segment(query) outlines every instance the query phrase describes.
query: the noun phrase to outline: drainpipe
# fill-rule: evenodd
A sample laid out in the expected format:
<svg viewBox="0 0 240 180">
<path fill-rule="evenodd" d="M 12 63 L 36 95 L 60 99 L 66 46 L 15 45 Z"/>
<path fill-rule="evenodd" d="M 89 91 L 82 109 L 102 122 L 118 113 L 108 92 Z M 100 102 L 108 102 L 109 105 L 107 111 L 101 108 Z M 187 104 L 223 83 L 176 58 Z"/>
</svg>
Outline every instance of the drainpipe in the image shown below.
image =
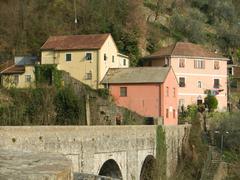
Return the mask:
<svg viewBox="0 0 240 180">
<path fill-rule="evenodd" d="M 161 91 L 161 85 L 163 85 L 163 83 L 161 84 L 159 84 L 159 109 L 158 107 L 159 111 L 159 115 L 157 125 L 163 125 L 163 118 L 165 117 L 161 116 L 161 111 L 162 109 L 161 104 L 162 106 L 161 100 L 162 102 L 161 96 L 162 92 Z"/>
<path fill-rule="evenodd" d="M 96 73 L 97 75 L 97 80 L 96 89 L 98 89 L 99 77 L 99 65 L 100 67 L 99 56 L 100 50 L 98 50 L 97 53 L 97 60 L 96 64 L 97 68 L 96 67 L 97 71 Z"/>
<path fill-rule="evenodd" d="M 90 126 L 91 124 L 91 119 L 90 104 L 90 98 L 88 93 L 85 97 L 86 99 L 85 98 L 86 102 L 86 120 L 87 122 L 86 121 L 87 126 Z"/>
</svg>

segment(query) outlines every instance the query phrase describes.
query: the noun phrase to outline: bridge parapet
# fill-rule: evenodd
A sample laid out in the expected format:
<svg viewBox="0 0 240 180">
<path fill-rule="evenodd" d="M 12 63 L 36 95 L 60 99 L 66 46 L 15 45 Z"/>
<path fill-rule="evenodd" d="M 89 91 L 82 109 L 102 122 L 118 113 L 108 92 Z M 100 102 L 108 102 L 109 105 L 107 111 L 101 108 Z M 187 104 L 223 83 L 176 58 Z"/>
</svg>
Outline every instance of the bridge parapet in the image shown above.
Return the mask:
<svg viewBox="0 0 240 180">
<path fill-rule="evenodd" d="M 148 155 L 156 156 L 156 132 L 157 126 L 144 126 L 138 125 L 140 126 L 19 126 L 17 127 L 11 126 L 0 127 L 0 148 L 12 150 L 24 150 L 36 152 L 47 152 L 60 153 L 65 155 L 72 160 L 74 172 L 93 174 L 98 175 L 104 163 L 112 158 L 120 168 L 122 180 L 139 179 L 142 166 L 145 159 Z M 167 149 L 167 175 L 170 176 L 176 168 L 178 156 L 181 151 L 182 141 L 184 140 L 187 126 L 165 126 Z"/>
</svg>

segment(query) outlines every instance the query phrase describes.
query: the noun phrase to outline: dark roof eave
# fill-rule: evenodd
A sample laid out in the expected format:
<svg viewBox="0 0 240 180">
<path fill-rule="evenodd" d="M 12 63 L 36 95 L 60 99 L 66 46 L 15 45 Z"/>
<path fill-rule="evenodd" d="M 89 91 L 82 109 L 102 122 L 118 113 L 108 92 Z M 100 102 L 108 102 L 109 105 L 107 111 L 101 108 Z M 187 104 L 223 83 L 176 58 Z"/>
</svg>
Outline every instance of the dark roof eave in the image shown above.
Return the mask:
<svg viewBox="0 0 240 180">
<path fill-rule="evenodd" d="M 5 75 L 18 74 L 24 74 L 25 72 L 26 71 L 22 71 L 20 72 L 4 72 L 0 73 L 0 74 Z"/>
<path fill-rule="evenodd" d="M 141 58 L 144 60 L 153 60 L 166 57 L 170 57 L 170 55 L 167 55 L 163 56 L 148 56 Z"/>
<path fill-rule="evenodd" d="M 221 56 L 217 57 L 205 56 L 193 56 L 179 55 L 172 55 L 169 57 L 173 58 L 171 57 L 179 57 L 192 58 L 196 58 L 203 59 L 204 58 L 211 59 L 226 60 L 227 61 L 231 59 Z"/>
<path fill-rule="evenodd" d="M 161 84 L 164 82 L 100 82 L 103 84 L 111 84 L 115 85 L 120 84 Z"/>
<path fill-rule="evenodd" d="M 39 50 L 44 51 L 72 51 L 87 50 L 98 50 L 102 48 L 84 48 L 78 49 L 80 48 L 73 49 L 75 48 L 69 49 L 62 49 L 48 48 L 42 48 Z"/>
<path fill-rule="evenodd" d="M 141 58 L 144 60 L 155 60 L 166 57 L 172 57 L 170 58 L 174 57 L 172 58 L 176 57 L 174 58 L 179 57 L 191 58 L 195 58 L 204 59 L 202 58 L 213 59 L 222 60 L 229 61 L 230 59 L 223 57 L 207 57 L 193 56 L 178 55 L 165 55 L 163 56 L 148 56 Z"/>
</svg>

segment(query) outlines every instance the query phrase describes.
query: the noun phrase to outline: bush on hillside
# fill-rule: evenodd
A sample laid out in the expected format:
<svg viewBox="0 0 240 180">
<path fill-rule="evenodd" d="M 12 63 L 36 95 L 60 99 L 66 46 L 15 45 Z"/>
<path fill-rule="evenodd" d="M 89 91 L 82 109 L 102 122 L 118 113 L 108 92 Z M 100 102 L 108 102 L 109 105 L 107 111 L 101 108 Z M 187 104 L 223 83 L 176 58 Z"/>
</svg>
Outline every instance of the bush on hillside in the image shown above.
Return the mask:
<svg viewBox="0 0 240 180">
<path fill-rule="evenodd" d="M 179 41 L 183 40 L 187 38 L 190 41 L 196 43 L 202 42 L 204 41 L 203 24 L 205 20 L 205 18 L 203 14 L 200 11 L 196 10 L 191 10 L 193 11 L 189 12 L 189 16 L 185 16 L 176 11 L 174 13 L 170 21 L 170 26 L 173 32 L 172 33 Z"/>
<path fill-rule="evenodd" d="M 211 131 L 214 138 L 214 144 L 218 147 L 219 151 L 221 150 L 222 138 L 223 136 L 223 152 L 224 154 L 223 159 L 228 162 L 240 162 L 240 145 L 239 141 L 240 137 L 240 122 L 239 120 L 240 112 L 230 112 L 232 113 L 227 112 L 223 112 L 219 113 L 220 112 L 213 112 L 215 113 L 211 113 L 211 115 L 208 119 L 210 126 L 209 126 Z"/>
<path fill-rule="evenodd" d="M 201 113 L 192 113 L 194 114 L 191 119 L 192 124 L 188 140 L 183 146 L 182 152 L 183 154 L 179 160 L 178 163 L 177 171 L 173 179 L 183 180 L 190 179 L 200 179 L 201 175 L 201 172 L 205 162 L 207 153 L 207 144 L 203 142 L 205 142 L 204 135 L 202 131 L 201 124 L 202 118 L 203 118 Z"/>
<path fill-rule="evenodd" d="M 36 84 L 41 86 L 42 84 L 53 85 L 58 88 L 60 88 L 62 85 L 62 72 L 57 69 L 56 65 L 50 65 L 46 64 L 48 65 L 37 65 L 35 66 L 35 70 Z"/>
<path fill-rule="evenodd" d="M 33 89 L 12 89 L 8 90 L 6 94 L 8 95 L 11 100 L 8 104 L 0 104 L 0 125 L 47 125 L 55 123 L 55 115 L 54 110 L 53 99 L 55 92 L 55 88 L 45 87 Z"/>
<path fill-rule="evenodd" d="M 75 93 L 72 87 L 68 86 L 59 90 L 54 99 L 55 110 L 57 115 L 56 116 L 56 123 L 62 125 L 70 124 L 73 125 L 77 125 L 84 124 L 85 122 L 85 102 L 84 98 L 79 98 Z"/>
<path fill-rule="evenodd" d="M 188 105 L 186 110 L 183 106 L 180 113 L 179 114 L 179 119 L 180 123 L 184 123 L 187 122 L 191 123 L 192 119 L 194 119 L 194 116 L 195 118 L 198 111 L 198 106 L 193 104 L 194 105 Z"/>
</svg>

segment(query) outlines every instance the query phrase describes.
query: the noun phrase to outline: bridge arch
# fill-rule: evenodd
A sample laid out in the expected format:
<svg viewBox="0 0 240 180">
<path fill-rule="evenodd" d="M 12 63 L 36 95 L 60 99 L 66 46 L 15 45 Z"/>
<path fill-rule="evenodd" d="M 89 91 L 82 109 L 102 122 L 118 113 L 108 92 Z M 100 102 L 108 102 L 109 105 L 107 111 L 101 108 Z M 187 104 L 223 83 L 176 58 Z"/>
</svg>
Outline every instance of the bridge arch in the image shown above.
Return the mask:
<svg viewBox="0 0 240 180">
<path fill-rule="evenodd" d="M 143 163 L 140 174 L 140 178 L 138 179 L 143 180 L 150 180 L 154 179 L 154 169 L 156 164 L 156 160 L 153 155 L 147 155 Z"/>
<path fill-rule="evenodd" d="M 108 159 L 110 160 L 105 161 L 101 167 L 99 173 L 100 176 L 105 176 L 114 178 L 118 179 L 122 179 L 123 178 L 121 170 L 117 162 L 113 159 Z"/>
</svg>

